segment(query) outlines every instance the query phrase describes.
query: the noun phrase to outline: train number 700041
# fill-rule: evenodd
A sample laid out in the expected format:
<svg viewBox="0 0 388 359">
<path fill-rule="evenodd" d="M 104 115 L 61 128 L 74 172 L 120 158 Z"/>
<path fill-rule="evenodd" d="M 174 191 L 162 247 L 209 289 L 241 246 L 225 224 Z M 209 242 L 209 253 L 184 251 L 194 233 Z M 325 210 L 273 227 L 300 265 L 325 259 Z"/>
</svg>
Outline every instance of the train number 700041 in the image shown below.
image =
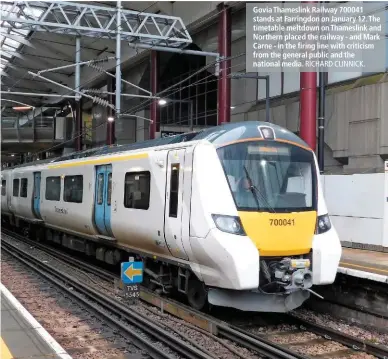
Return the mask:
<svg viewBox="0 0 388 359">
<path fill-rule="evenodd" d="M 270 225 L 273 226 L 294 226 L 295 224 L 295 220 L 293 219 L 270 219 Z"/>
</svg>

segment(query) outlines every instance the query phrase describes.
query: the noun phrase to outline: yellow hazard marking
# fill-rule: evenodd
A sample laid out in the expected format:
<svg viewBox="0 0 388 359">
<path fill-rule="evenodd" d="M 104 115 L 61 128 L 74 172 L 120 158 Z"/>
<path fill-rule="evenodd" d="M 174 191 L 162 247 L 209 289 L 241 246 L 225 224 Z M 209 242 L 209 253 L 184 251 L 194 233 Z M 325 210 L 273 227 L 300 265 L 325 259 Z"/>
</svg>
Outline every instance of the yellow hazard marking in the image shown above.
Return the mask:
<svg viewBox="0 0 388 359">
<path fill-rule="evenodd" d="M 66 163 L 49 165 L 48 167 L 49 169 L 62 168 L 67 168 L 71 167 L 82 166 L 90 164 L 98 165 L 101 164 L 108 164 L 114 162 L 129 160 L 146 158 L 148 157 L 148 153 L 141 153 L 139 154 L 135 154 L 123 156 L 106 157 L 102 157 L 95 159 L 84 160 L 77 162 Z"/>
<path fill-rule="evenodd" d="M 381 269 L 373 267 L 371 267 L 360 265 L 349 263 L 344 262 L 340 262 L 340 265 L 352 267 L 362 268 L 385 273 L 388 273 L 388 270 Z"/>
<path fill-rule="evenodd" d="M 1 336 L 0 339 L 1 355 L 1 359 L 9 359 L 13 358 L 13 357 L 7 346 L 3 340 Z"/>
</svg>

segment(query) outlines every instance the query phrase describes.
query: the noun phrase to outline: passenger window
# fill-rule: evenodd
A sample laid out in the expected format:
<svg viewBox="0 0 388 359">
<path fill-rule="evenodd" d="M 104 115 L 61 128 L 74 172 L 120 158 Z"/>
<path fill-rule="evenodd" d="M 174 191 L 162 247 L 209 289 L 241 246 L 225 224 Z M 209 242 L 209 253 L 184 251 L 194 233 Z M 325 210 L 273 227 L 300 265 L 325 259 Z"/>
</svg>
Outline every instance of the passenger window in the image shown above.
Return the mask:
<svg viewBox="0 0 388 359">
<path fill-rule="evenodd" d="M 27 197 L 28 181 L 28 179 L 27 178 L 23 178 L 21 179 L 20 190 L 20 197 L 25 197 L 23 198 Z"/>
<path fill-rule="evenodd" d="M 111 201 L 112 185 L 112 173 L 109 173 L 108 176 L 108 186 L 107 193 L 108 191 L 107 196 L 107 205 L 109 206 L 111 205 Z"/>
<path fill-rule="evenodd" d="M 83 193 L 83 176 L 81 175 L 78 175 L 74 176 L 66 176 L 64 180 L 64 191 L 63 198 L 65 202 L 82 203 Z"/>
<path fill-rule="evenodd" d="M 178 164 L 172 164 L 171 167 L 170 191 L 169 213 L 169 216 L 177 218 L 178 206 L 179 181 L 179 175 L 180 165 Z"/>
<path fill-rule="evenodd" d="M 101 205 L 103 203 L 103 199 L 104 183 L 104 175 L 103 173 L 99 173 L 98 176 L 98 180 L 97 187 L 98 185 L 97 198 L 97 204 Z"/>
<path fill-rule="evenodd" d="M 4 196 L 6 195 L 6 180 L 2 180 L 1 187 L 1 195 Z"/>
<path fill-rule="evenodd" d="M 47 177 L 46 180 L 46 186 L 45 199 L 48 200 L 55 201 L 59 201 L 60 199 L 61 185 L 61 180 L 59 176 L 55 176 L 57 177 Z"/>
<path fill-rule="evenodd" d="M 150 194 L 150 172 L 146 171 L 147 172 L 138 172 L 126 173 L 125 177 L 124 200 L 124 205 L 126 208 L 130 208 L 146 210 L 149 208 Z"/>
<path fill-rule="evenodd" d="M 14 179 L 13 182 L 13 195 L 14 197 L 18 197 L 19 193 L 19 179 Z"/>
</svg>

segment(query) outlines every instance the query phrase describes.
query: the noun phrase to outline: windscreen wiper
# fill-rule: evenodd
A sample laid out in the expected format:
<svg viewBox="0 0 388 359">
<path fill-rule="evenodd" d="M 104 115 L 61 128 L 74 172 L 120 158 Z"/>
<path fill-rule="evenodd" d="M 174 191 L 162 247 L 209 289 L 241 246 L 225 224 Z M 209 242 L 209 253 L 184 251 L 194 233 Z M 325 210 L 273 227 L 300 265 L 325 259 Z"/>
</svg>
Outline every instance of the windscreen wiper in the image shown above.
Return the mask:
<svg viewBox="0 0 388 359">
<path fill-rule="evenodd" d="M 245 164 L 243 167 L 246 174 L 246 176 L 250 184 L 249 188 L 254 198 L 257 205 L 257 209 L 260 210 L 260 204 L 253 186 L 253 183 L 247 170 Z"/>
<path fill-rule="evenodd" d="M 270 204 L 263 194 L 260 191 L 253 183 L 245 165 L 243 167 L 247 178 L 250 183 L 250 187 L 249 188 L 255 200 L 257 205 L 257 209 L 260 210 L 260 206 L 259 201 L 257 197 L 258 194 L 262 200 L 267 204 L 267 208 L 272 210 L 275 214 L 276 211 L 270 206 Z"/>
</svg>

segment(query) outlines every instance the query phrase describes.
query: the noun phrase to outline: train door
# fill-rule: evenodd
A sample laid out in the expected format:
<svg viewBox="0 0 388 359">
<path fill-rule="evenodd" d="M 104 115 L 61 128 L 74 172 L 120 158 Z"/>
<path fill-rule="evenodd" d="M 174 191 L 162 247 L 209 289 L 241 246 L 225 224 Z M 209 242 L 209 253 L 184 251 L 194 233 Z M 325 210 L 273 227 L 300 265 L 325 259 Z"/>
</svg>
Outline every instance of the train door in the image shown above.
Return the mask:
<svg viewBox="0 0 388 359">
<path fill-rule="evenodd" d="M 180 149 L 178 150 L 172 150 L 168 152 L 167 159 L 166 199 L 164 221 L 165 227 L 164 232 L 167 245 L 172 255 L 184 259 L 189 259 L 184 249 L 182 239 L 182 219 L 183 197 L 183 184 L 184 172 L 183 170 L 185 154 L 185 149 Z"/>
<path fill-rule="evenodd" d="M 99 232 L 103 235 L 112 237 L 113 235 L 111 228 L 111 202 L 112 180 L 112 167 L 113 166 L 109 165 L 96 166 L 96 175 L 95 198 L 95 202 L 94 217 L 95 223 Z"/>
<path fill-rule="evenodd" d="M 41 219 L 40 208 L 40 202 L 41 176 L 41 172 L 34 172 L 34 178 L 33 197 L 33 207 L 34 213 L 37 218 Z"/>
</svg>

